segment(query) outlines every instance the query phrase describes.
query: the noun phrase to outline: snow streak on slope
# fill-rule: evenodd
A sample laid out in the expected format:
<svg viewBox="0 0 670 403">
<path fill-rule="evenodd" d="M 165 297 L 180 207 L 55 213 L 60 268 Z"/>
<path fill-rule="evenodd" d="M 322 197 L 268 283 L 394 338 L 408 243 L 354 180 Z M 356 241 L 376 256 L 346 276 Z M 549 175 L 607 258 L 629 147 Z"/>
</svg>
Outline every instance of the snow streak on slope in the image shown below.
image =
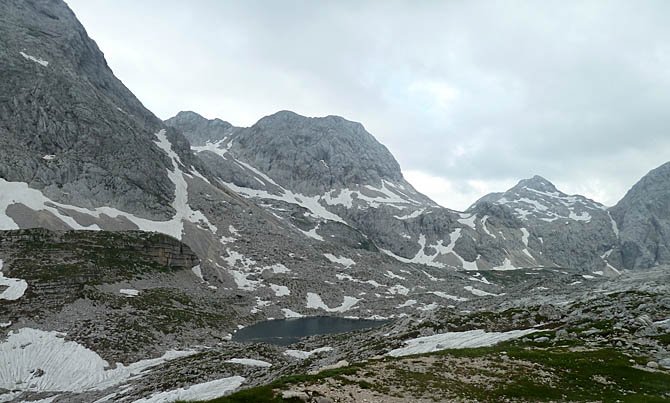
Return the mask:
<svg viewBox="0 0 670 403">
<path fill-rule="evenodd" d="M 319 196 L 307 196 L 281 188 L 282 194 L 278 196 L 267 191 L 241 187 L 229 182 L 225 182 L 219 179 L 221 183 L 237 193 L 248 198 L 256 198 L 276 200 L 298 205 L 308 210 L 315 216 L 325 220 L 329 220 L 347 224 L 342 218 L 330 212 L 318 202 Z"/>
<path fill-rule="evenodd" d="M 44 60 L 30 55 L 25 53 L 22 51 L 18 52 L 26 59 L 34 62 L 42 66 L 47 67 L 49 63 L 49 62 Z"/>
<path fill-rule="evenodd" d="M 101 390 L 118 384 L 148 368 L 172 359 L 193 354 L 196 351 L 169 351 L 159 358 L 144 360 L 129 365 L 117 364 L 113 370 L 107 361 L 103 360 L 98 354 L 75 342 L 64 340 L 65 333 L 51 332 L 28 328 L 23 328 L 18 331 L 10 331 L 7 339 L 0 344 L 0 389 L 32 391 L 61 391 L 82 392 L 92 390 Z M 45 373 L 37 378 L 34 371 L 39 368 Z"/>
<path fill-rule="evenodd" d="M 215 234 L 218 230 L 214 225 L 210 223 L 206 216 L 199 211 L 192 210 L 188 203 L 188 186 L 184 178 L 184 174 L 180 167 L 183 165 L 179 157 L 172 149 L 172 145 L 167 138 L 164 129 L 159 131 L 155 136 L 159 139 L 155 143 L 170 157 L 173 167 L 172 171 L 168 170 L 168 176 L 175 186 L 175 198 L 172 205 L 176 212 L 175 216 L 171 220 L 174 226 L 172 236 L 181 240 L 183 229 L 183 220 L 195 223 L 202 222 L 206 223 L 211 232 Z"/>
<path fill-rule="evenodd" d="M 272 365 L 271 363 L 264 361 L 255 359 L 241 358 L 233 358 L 228 360 L 224 362 L 249 366 L 262 367 L 271 367 Z"/>
<path fill-rule="evenodd" d="M 181 161 L 179 157 L 173 150 L 171 144 L 165 135 L 165 129 L 156 133 L 157 139 L 156 144 L 167 153 L 172 162 L 173 170 L 167 170 L 168 177 L 175 185 L 175 196 L 172 206 L 175 210 L 173 218 L 167 221 L 155 221 L 138 217 L 132 214 L 109 207 L 101 207 L 93 209 L 88 209 L 55 202 L 46 197 L 38 190 L 30 188 L 25 182 L 8 182 L 0 177 L 0 229 L 5 230 L 16 229 L 20 228 L 7 214 L 7 207 L 16 204 L 21 204 L 35 211 L 45 211 L 51 213 L 70 227 L 77 230 L 101 230 L 99 226 L 95 224 L 88 226 L 81 225 L 74 219 L 60 209 L 66 209 L 71 210 L 97 218 L 103 215 L 113 218 L 122 217 L 127 219 L 137 226 L 140 230 L 151 232 L 157 232 L 169 235 L 181 240 L 184 220 L 197 224 L 205 224 L 213 234 L 218 230 L 201 212 L 192 210 L 188 203 L 188 188 L 183 172 L 180 167 Z"/>
</svg>

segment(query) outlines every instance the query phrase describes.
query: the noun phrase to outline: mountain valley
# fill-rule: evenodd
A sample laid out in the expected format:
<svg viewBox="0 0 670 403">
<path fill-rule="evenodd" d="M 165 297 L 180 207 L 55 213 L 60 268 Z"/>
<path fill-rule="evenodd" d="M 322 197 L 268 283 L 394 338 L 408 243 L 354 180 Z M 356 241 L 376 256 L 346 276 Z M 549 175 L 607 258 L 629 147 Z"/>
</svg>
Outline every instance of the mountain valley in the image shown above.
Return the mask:
<svg viewBox="0 0 670 403">
<path fill-rule="evenodd" d="M 337 116 L 313 118 L 282 110 L 248 127 L 236 127 L 220 119 L 208 120 L 194 112 L 182 112 L 164 122 L 153 114 L 114 76 L 102 53 L 62 0 L 8 0 L 0 4 L 0 97 L 0 402 L 347 401 L 670 401 L 670 162 L 642 177 L 616 206 L 608 207 L 580 195 L 567 195 L 539 175 L 523 180 L 505 192 L 485 195 L 462 213 L 439 205 L 408 183 L 392 153 L 360 124 Z M 236 331 L 259 322 L 319 316 L 385 321 L 379 327 L 348 333 L 311 336 L 289 346 L 232 341 Z"/>
</svg>

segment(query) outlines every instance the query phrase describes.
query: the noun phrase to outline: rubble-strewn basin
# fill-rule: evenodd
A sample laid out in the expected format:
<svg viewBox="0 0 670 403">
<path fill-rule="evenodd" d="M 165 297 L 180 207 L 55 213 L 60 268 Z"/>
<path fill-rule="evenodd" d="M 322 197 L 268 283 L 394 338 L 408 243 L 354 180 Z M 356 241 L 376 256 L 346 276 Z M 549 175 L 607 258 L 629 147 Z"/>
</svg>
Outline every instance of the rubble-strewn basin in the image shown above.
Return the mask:
<svg viewBox="0 0 670 403">
<path fill-rule="evenodd" d="M 239 330 L 233 336 L 233 341 L 244 342 L 261 342 L 279 345 L 288 345 L 296 342 L 304 337 L 318 335 L 343 333 L 363 329 L 378 327 L 388 323 L 388 321 L 382 320 L 374 320 L 356 319 L 322 316 L 310 317 L 264 321 Z"/>
</svg>

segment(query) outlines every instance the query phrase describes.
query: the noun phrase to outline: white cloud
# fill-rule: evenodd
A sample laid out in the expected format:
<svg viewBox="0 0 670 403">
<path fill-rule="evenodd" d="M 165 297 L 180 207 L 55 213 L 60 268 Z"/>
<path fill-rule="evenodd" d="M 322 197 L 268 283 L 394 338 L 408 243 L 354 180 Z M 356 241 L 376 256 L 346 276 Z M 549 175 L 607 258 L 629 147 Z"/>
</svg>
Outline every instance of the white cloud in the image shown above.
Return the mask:
<svg viewBox="0 0 670 403">
<path fill-rule="evenodd" d="M 194 110 L 209 118 L 218 117 L 237 125 L 249 126 L 261 117 L 286 108 L 307 116 L 339 115 L 361 123 L 395 155 L 403 168 L 447 181 L 422 179 L 439 191 L 423 190 L 451 208 L 462 208 L 487 191 L 538 174 L 557 183 L 567 193 L 582 191 L 604 203 L 613 204 L 646 172 L 667 161 L 670 154 L 670 115 L 666 112 L 670 87 L 670 25 L 666 23 L 670 2 L 624 1 L 460 2 L 309 2 L 224 1 L 178 2 L 121 0 L 110 2 L 67 0 L 88 31 L 99 44 L 115 74 L 158 116 L 166 119 L 181 110 Z"/>
<path fill-rule="evenodd" d="M 462 211 L 466 209 L 482 196 L 492 192 L 502 192 L 517 184 L 513 181 L 494 181 L 472 180 L 455 182 L 443 177 L 433 175 L 420 171 L 412 170 L 408 170 L 403 172 L 406 179 L 419 191 L 427 195 L 441 206 L 451 208 L 455 210 Z"/>
</svg>

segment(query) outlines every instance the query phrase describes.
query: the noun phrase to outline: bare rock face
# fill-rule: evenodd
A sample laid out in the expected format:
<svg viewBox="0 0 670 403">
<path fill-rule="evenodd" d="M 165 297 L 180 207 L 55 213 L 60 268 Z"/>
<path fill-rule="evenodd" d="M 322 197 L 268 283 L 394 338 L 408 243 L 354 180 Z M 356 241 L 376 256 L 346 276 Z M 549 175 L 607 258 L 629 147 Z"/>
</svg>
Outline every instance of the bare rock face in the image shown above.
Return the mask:
<svg viewBox="0 0 670 403">
<path fill-rule="evenodd" d="M 180 129 L 191 145 L 196 146 L 203 146 L 208 142 L 218 142 L 237 129 L 227 122 L 218 119 L 208 120 L 194 112 L 188 111 L 182 111 L 175 116 L 165 121 L 166 124 L 171 127 L 176 127 Z"/>
<path fill-rule="evenodd" d="M 494 193 L 484 196 L 466 211 L 483 216 L 494 217 L 510 226 L 518 228 L 523 234 L 523 241 L 530 254 L 539 263 L 550 263 L 564 267 L 580 267 L 595 271 L 621 267 L 621 260 L 618 242 L 618 230 L 616 224 L 603 205 L 580 195 L 568 195 L 560 191 L 549 181 L 539 176 L 519 181 L 517 185 L 503 193 Z"/>
<path fill-rule="evenodd" d="M 167 169 L 172 167 L 170 160 L 155 144 L 155 133 L 165 127 L 113 74 L 99 49 L 64 2 L 40 0 L 7 0 L 0 4 L 0 84 L 0 178 L 12 182 L 24 182 L 56 201 L 86 207 L 110 206 L 151 218 L 167 218 L 173 214 L 169 201 L 173 198 L 174 188 L 167 175 Z M 173 129 L 167 133 L 178 153 L 188 160 L 188 142 Z"/>
<path fill-rule="evenodd" d="M 670 263 L 670 163 L 666 163 L 648 173 L 628 191 L 622 200 L 609 210 L 616 221 L 621 231 L 621 243 L 623 263 L 624 267 L 630 269 L 647 268 L 657 265 Z"/>
<path fill-rule="evenodd" d="M 330 116 L 319 118 L 308 118 L 289 111 L 281 111 L 263 118 L 249 128 L 234 128 L 219 119 L 207 120 L 191 112 L 181 112 L 164 123 L 183 131 L 196 150 L 205 151 L 200 146 L 207 142 L 233 155 L 236 159 L 252 166 L 269 176 L 279 185 L 301 194 L 312 195 L 322 194 L 335 189 L 367 185 L 379 187 L 383 180 L 394 183 L 405 183 L 398 164 L 389 151 L 364 129 L 363 125 L 337 116 Z"/>
</svg>

